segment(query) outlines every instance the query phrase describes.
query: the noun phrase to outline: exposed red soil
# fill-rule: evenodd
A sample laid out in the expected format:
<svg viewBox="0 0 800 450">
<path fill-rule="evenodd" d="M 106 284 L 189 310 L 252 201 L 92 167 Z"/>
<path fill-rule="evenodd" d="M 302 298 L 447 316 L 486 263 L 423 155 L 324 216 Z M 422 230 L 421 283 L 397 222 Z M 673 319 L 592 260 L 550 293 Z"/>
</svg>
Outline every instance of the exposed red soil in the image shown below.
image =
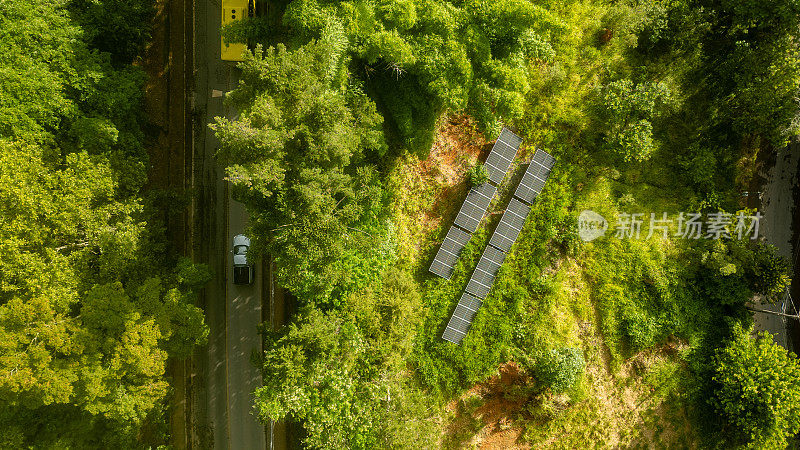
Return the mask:
<svg viewBox="0 0 800 450">
<path fill-rule="evenodd" d="M 446 219 L 445 213 L 452 210 L 453 199 L 462 196 L 467 187 L 464 182 L 467 170 L 478 160 L 484 161 L 491 148 L 470 117 L 463 115 L 451 115 L 442 119 L 437 130 L 435 141 L 427 158 L 421 161 L 412 169 L 418 179 L 429 180 L 434 179 L 441 188 L 437 193 L 432 207 L 425 210 L 420 219 L 423 224 L 423 230 L 428 231 L 437 226 L 441 220 Z"/>
<path fill-rule="evenodd" d="M 521 435 L 522 430 L 513 427 L 511 418 L 519 412 L 526 404 L 526 399 L 516 399 L 508 395 L 515 387 L 523 386 L 530 383 L 529 377 L 525 375 L 517 364 L 513 361 L 502 364 L 499 369 L 499 374 L 491 377 L 484 383 L 478 384 L 468 391 L 462 398 L 477 396 L 483 400 L 482 404 L 476 408 L 472 415 L 480 419 L 484 426 L 478 435 L 479 448 L 488 450 L 513 449 L 530 449 L 529 445 L 518 442 Z M 458 399 L 448 404 L 448 410 L 457 411 Z"/>
<path fill-rule="evenodd" d="M 500 375 L 490 378 L 487 384 L 488 395 L 484 396 L 487 400 L 485 404 L 478 408 L 476 412 L 481 415 L 487 426 L 488 434 L 486 434 L 481 443 L 480 448 L 485 450 L 516 449 L 531 448 L 526 445 L 517 443 L 521 434 L 521 430 L 512 426 L 511 417 L 524 406 L 525 400 L 508 400 L 505 394 L 514 386 L 522 386 L 529 382 L 528 377 L 522 373 L 518 365 L 514 362 L 508 362 L 500 367 Z"/>
</svg>

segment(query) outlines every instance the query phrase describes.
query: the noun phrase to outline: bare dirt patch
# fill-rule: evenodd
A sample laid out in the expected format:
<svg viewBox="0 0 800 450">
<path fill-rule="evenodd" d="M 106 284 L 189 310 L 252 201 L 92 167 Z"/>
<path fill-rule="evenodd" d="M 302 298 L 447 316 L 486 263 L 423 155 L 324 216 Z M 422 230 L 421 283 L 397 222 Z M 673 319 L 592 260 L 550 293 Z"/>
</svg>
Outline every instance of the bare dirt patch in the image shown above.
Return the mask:
<svg viewBox="0 0 800 450">
<path fill-rule="evenodd" d="M 499 367 L 499 374 L 472 388 L 461 397 L 448 405 L 452 420 L 443 439 L 446 448 L 514 449 L 543 448 L 696 448 L 696 439 L 683 404 L 669 395 L 676 390 L 670 384 L 676 374 L 657 375 L 660 367 L 679 367 L 681 363 L 677 356 L 687 343 L 672 339 L 658 347 L 641 352 L 613 369 L 602 335 L 592 321 L 582 321 L 577 332 L 587 361 L 580 395 L 576 393 L 527 397 L 518 393 L 533 382 L 513 361 Z M 552 415 L 541 416 L 541 406 L 537 402 L 548 403 Z"/>
<path fill-rule="evenodd" d="M 465 178 L 467 170 L 480 159 L 485 159 L 490 147 L 471 119 L 465 115 L 450 115 L 442 118 L 439 122 L 434 143 L 430 152 L 424 160 L 411 155 L 402 159 L 396 173 L 395 188 L 401 194 L 393 206 L 393 214 L 399 219 L 400 241 L 406 243 L 406 248 L 400 253 L 402 258 L 416 261 L 422 248 L 429 244 L 427 237 L 444 222 L 452 221 L 468 187 Z"/>
<path fill-rule="evenodd" d="M 508 362 L 500 366 L 499 373 L 483 383 L 476 385 L 460 398 L 448 404 L 447 409 L 456 415 L 456 419 L 448 427 L 445 441 L 454 447 L 475 446 L 484 450 L 517 449 L 529 449 L 529 445 L 519 442 L 522 430 L 514 426 L 512 418 L 518 414 L 527 401 L 510 395 L 514 388 L 526 385 L 531 381 L 521 370 L 515 362 Z"/>
<path fill-rule="evenodd" d="M 440 121 L 435 140 L 428 158 L 419 162 L 416 168 L 417 176 L 423 179 L 434 180 L 436 185 L 440 188 L 433 201 L 432 208 L 425 212 L 421 220 L 432 225 L 437 225 L 441 219 L 454 211 L 453 202 L 468 189 L 465 182 L 466 172 L 480 159 L 485 159 L 490 149 L 484 137 L 477 130 L 471 119 L 467 116 L 449 116 Z"/>
<path fill-rule="evenodd" d="M 440 121 L 437 131 L 436 138 L 428 158 L 420 162 L 421 174 L 433 175 L 441 184 L 454 184 L 461 180 L 467 168 L 477 160 L 488 144 L 483 135 L 479 133 L 473 121 L 466 115 L 451 115 Z"/>
</svg>

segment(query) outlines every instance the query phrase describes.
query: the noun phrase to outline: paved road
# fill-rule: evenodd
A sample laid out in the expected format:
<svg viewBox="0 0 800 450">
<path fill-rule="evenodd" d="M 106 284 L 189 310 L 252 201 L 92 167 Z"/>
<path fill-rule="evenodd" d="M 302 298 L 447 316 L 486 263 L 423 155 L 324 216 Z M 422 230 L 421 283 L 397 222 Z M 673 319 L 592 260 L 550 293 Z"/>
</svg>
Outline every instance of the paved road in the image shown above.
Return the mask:
<svg viewBox="0 0 800 450">
<path fill-rule="evenodd" d="M 251 355 L 262 350 L 256 326 L 262 321 L 261 308 L 262 279 L 265 274 L 260 264 L 256 264 L 256 282 L 251 286 L 232 285 L 232 237 L 245 229 L 248 220 L 243 206 L 230 198 L 221 165 L 212 157 L 220 144 L 207 125 L 216 116 L 232 116 L 234 112 L 225 110 L 221 97 L 212 95 L 213 91 L 228 92 L 236 83 L 236 71 L 231 63 L 221 61 L 219 33 L 221 6 L 216 0 L 198 0 L 195 4 L 195 43 L 196 79 L 194 104 L 195 142 L 195 185 L 198 191 L 195 222 L 199 243 L 198 260 L 209 263 L 216 277 L 205 290 L 203 302 L 210 331 L 207 349 L 199 358 L 196 403 L 194 445 L 199 448 L 242 450 L 266 449 L 268 445 L 265 428 L 254 415 L 252 393 L 261 382 L 260 370 L 251 362 Z"/>
<path fill-rule="evenodd" d="M 761 211 L 764 217 L 761 222 L 761 233 L 768 242 L 776 246 L 779 254 L 793 262 L 795 251 L 792 240 L 792 227 L 795 210 L 794 195 L 793 191 L 798 181 L 798 164 L 800 160 L 800 144 L 794 142 L 777 153 L 774 166 L 768 169 L 766 173 L 761 174 L 767 181 L 763 188 Z M 788 349 L 787 329 L 785 319 L 777 315 L 757 312 L 754 316 L 754 331 L 760 331 L 764 330 L 772 334 L 775 342 Z M 764 305 L 759 308 L 775 311 L 781 311 L 782 305 Z"/>
<path fill-rule="evenodd" d="M 253 357 L 261 352 L 261 340 L 256 330 L 262 319 L 261 301 L 263 270 L 260 264 L 256 264 L 256 281 L 251 286 L 237 286 L 232 283 L 232 276 L 228 276 L 226 286 L 227 376 L 229 443 L 231 449 L 266 449 L 264 426 L 258 421 L 254 407 L 253 391 L 261 385 L 261 372 L 252 362 Z M 243 205 L 228 198 L 228 237 L 244 232 L 246 224 L 246 213 Z M 232 267 L 228 265 L 225 273 L 232 274 Z"/>
</svg>

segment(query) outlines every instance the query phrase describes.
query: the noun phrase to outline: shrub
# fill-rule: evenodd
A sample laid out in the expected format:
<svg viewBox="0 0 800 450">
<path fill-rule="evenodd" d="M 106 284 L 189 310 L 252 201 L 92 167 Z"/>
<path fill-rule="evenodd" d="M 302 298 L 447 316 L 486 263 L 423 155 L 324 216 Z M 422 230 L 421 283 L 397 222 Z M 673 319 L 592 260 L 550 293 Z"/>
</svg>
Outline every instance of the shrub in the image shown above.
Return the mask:
<svg viewBox="0 0 800 450">
<path fill-rule="evenodd" d="M 535 374 L 541 383 L 555 393 L 560 393 L 564 392 L 574 385 L 582 374 L 585 366 L 585 361 L 581 350 L 577 348 L 565 348 L 558 350 L 552 350 L 536 362 Z"/>
<path fill-rule="evenodd" d="M 600 90 L 599 95 L 598 116 L 606 130 L 604 147 L 608 152 L 617 156 L 626 162 L 637 161 L 643 161 L 649 159 L 656 147 L 653 137 L 652 120 L 659 115 L 670 100 L 671 92 L 664 83 L 652 83 L 648 82 L 636 84 L 630 80 L 624 79 L 609 83 Z"/>
<path fill-rule="evenodd" d="M 474 187 L 487 183 L 489 180 L 489 176 L 488 172 L 483 163 L 478 162 L 472 167 L 471 167 L 467 173 L 467 175 L 470 185 Z"/>
</svg>

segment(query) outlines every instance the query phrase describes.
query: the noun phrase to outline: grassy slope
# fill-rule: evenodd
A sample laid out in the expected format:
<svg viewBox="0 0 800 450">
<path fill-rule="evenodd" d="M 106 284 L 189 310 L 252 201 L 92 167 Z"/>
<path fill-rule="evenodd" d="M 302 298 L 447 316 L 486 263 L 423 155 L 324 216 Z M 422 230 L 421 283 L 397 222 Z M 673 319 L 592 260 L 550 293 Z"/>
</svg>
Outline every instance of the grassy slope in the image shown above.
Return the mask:
<svg viewBox="0 0 800 450">
<path fill-rule="evenodd" d="M 671 179 L 663 152 L 646 165 L 617 170 L 600 160 L 580 137 L 589 124 L 584 102 L 613 66 L 624 64 L 624 50 L 631 42 L 623 30 L 604 47 L 596 44 L 598 30 L 621 13 L 583 1 L 561 12 L 569 23 L 576 24 L 571 33 L 562 37 L 558 60 L 542 67 L 534 81 L 527 120 L 518 124 L 528 144 L 520 156 L 524 161 L 536 146 L 548 150 L 560 160 L 547 185 L 462 346 L 456 347 L 442 341 L 440 334 L 500 215 L 489 215 L 462 254 L 451 281 L 428 275 L 426 270 L 466 191 L 464 173 L 477 154 L 474 142 L 482 140 L 465 121 L 443 119 L 432 156 L 424 162 L 408 157 L 392 170 L 393 213 L 400 229 L 400 264 L 414 273 L 424 297 L 424 324 L 417 338 L 413 363 L 418 376 L 445 405 L 470 387 L 484 382 L 520 350 L 528 353 L 571 346 L 582 348 L 587 364 L 583 381 L 563 396 L 526 396 L 516 410 L 504 411 L 524 433 L 522 439 L 537 448 L 544 446 L 579 448 L 592 441 L 599 446 L 660 444 L 690 446 L 696 442 L 680 395 L 682 366 L 679 350 L 701 330 L 704 321 L 702 304 L 690 294 L 681 294 L 687 282 L 680 270 L 682 251 L 673 242 L 657 239 L 627 243 L 607 237 L 587 245 L 576 240 L 576 217 L 582 209 L 593 209 L 611 220 L 616 212 L 677 212 L 687 201 L 681 186 L 663 186 Z M 487 414 L 475 406 L 490 400 L 470 393 L 473 406 L 465 413 L 474 419 L 464 422 L 463 412 L 446 415 L 451 422 L 444 443 L 458 448 L 469 442 L 490 445 L 501 430 L 493 429 Z M 506 178 L 505 193 L 496 198 L 489 211 L 500 211 L 506 206 L 510 181 Z M 680 330 L 680 339 L 669 337 L 669 330 Z M 634 320 L 644 324 L 643 328 L 625 325 Z M 518 391 L 508 390 L 504 395 L 514 397 Z"/>
</svg>

